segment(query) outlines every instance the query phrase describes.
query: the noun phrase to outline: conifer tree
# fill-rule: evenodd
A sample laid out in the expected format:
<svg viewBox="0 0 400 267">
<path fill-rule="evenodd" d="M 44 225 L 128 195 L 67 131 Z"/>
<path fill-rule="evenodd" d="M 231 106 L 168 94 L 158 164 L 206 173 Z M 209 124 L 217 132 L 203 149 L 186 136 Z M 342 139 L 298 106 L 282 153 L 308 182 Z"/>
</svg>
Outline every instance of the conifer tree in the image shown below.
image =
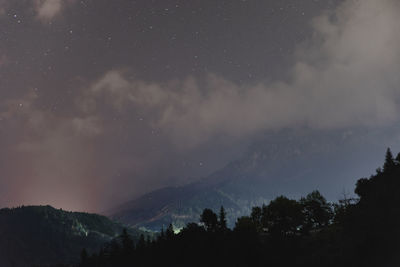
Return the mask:
<svg viewBox="0 0 400 267">
<path fill-rule="evenodd" d="M 160 234 L 158 237 L 158 240 L 165 240 L 165 234 L 164 227 L 162 227 Z"/>
<path fill-rule="evenodd" d="M 395 165 L 394 158 L 392 153 L 390 149 L 391 148 L 387 148 L 387 149 L 385 157 L 385 161 L 383 167 L 383 172 L 386 172 L 392 170 Z"/>
<path fill-rule="evenodd" d="M 126 228 L 124 228 L 122 233 L 120 237 L 122 237 L 121 238 L 123 249 L 126 253 L 128 253 L 134 250 L 134 245 L 133 241 L 128 233 Z"/>
<path fill-rule="evenodd" d="M 227 225 L 226 214 L 225 210 L 223 206 L 221 206 L 219 214 L 219 218 L 218 222 L 219 230 L 224 231 L 227 229 Z"/>
<path fill-rule="evenodd" d="M 172 224 L 169 224 L 169 225 L 166 231 L 166 236 L 168 240 L 172 239 L 174 235 L 174 229 Z"/>
<path fill-rule="evenodd" d="M 202 215 L 201 213 L 200 222 L 202 222 L 204 225 L 206 230 L 211 232 L 215 232 L 217 230 L 218 224 L 218 219 L 216 214 L 210 209 L 204 209 Z"/>
</svg>

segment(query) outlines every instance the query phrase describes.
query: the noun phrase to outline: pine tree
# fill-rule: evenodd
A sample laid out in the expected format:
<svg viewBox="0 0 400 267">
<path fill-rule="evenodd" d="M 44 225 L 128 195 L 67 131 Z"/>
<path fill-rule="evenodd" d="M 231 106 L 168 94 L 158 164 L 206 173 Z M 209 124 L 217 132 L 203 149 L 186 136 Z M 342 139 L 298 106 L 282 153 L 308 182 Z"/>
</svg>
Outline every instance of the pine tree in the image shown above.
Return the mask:
<svg viewBox="0 0 400 267">
<path fill-rule="evenodd" d="M 158 237 L 158 240 L 165 240 L 165 236 L 164 227 L 162 227 L 160 234 Z"/>
<path fill-rule="evenodd" d="M 168 240 L 172 239 L 174 235 L 174 231 L 172 223 L 171 225 L 170 223 L 166 231 L 166 236 Z"/>
<path fill-rule="evenodd" d="M 129 234 L 128 233 L 126 228 L 124 228 L 122 233 L 120 237 L 122 242 L 123 250 L 126 252 L 124 253 L 129 253 L 134 250 L 134 243 Z"/>
<path fill-rule="evenodd" d="M 225 210 L 223 206 L 221 206 L 219 214 L 219 220 L 218 222 L 219 230 L 224 231 L 227 229 L 227 225 L 226 214 Z"/>
<path fill-rule="evenodd" d="M 395 165 L 394 158 L 392 153 L 390 149 L 391 148 L 387 148 L 387 149 L 385 157 L 385 161 L 383 167 L 383 172 L 386 172 L 392 170 Z"/>
<path fill-rule="evenodd" d="M 143 234 L 141 234 L 139 238 L 139 240 L 137 244 L 137 250 L 139 251 L 143 251 L 146 246 L 146 244 L 145 239 Z"/>
<path fill-rule="evenodd" d="M 211 232 L 215 232 L 218 228 L 218 219 L 216 214 L 210 209 L 207 209 L 207 208 L 203 210 L 203 212 L 200 217 L 200 222 L 204 224 L 206 230 Z"/>
</svg>

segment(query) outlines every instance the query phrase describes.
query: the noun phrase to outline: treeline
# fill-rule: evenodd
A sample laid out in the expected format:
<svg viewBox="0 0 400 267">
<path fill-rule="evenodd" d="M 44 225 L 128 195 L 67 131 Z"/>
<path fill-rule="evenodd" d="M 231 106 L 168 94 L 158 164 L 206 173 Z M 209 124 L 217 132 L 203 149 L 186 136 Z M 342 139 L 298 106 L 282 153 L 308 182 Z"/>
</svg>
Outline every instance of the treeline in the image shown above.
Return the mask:
<svg viewBox="0 0 400 267">
<path fill-rule="evenodd" d="M 155 266 L 358 266 L 399 266 L 400 262 L 400 189 L 400 153 L 395 159 L 388 148 L 383 168 L 378 168 L 372 177 L 359 179 L 355 189 L 358 199 L 344 199 L 336 203 L 329 203 L 317 190 L 298 200 L 290 199 L 284 196 L 277 197 L 267 205 L 253 208 L 250 215 L 238 219 L 233 230 L 226 226 L 225 212 L 223 206 L 217 214 L 208 208 L 204 210 L 198 223 L 190 223 L 177 234 L 171 225 L 154 240 L 145 240 L 143 235 L 135 245 L 125 230 L 120 237 L 107 245 L 97 253 L 89 256 L 86 251 L 82 251 L 80 267 Z"/>
</svg>

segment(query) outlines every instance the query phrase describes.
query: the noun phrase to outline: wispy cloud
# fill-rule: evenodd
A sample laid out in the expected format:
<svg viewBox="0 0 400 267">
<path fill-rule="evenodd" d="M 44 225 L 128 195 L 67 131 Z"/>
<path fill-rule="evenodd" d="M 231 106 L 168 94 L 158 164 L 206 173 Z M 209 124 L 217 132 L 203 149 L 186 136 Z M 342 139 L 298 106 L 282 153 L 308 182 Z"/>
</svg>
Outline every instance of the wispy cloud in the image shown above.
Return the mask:
<svg viewBox="0 0 400 267">
<path fill-rule="evenodd" d="M 37 13 L 37 17 L 42 20 L 49 20 L 55 17 L 56 15 L 60 13 L 62 9 L 63 1 L 61 0 L 38 0 L 36 1 L 35 2 L 35 9 Z"/>
<path fill-rule="evenodd" d="M 76 0 L 34 0 L 34 4 L 36 15 L 38 19 L 44 22 L 46 22 L 53 19 L 57 16 L 61 14 L 63 10 L 64 9 L 69 5 L 73 4 Z"/>
<path fill-rule="evenodd" d="M 30 0 L 28 1 L 24 1 L 22 7 L 27 10 L 33 10 L 34 15 L 36 19 L 44 23 L 48 23 L 62 14 L 64 10 L 65 10 L 70 6 L 77 2 L 74 0 Z M 0 16 L 4 16 L 12 9 L 16 2 L 11 0 L 0 0 Z"/>
</svg>

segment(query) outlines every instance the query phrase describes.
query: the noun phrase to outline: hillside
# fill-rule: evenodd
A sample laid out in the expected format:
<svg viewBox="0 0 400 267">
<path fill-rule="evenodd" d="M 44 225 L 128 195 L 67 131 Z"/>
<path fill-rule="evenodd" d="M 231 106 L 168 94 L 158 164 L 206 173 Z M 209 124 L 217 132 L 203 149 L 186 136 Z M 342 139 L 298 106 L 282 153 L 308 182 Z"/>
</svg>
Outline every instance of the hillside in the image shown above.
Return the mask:
<svg viewBox="0 0 400 267">
<path fill-rule="evenodd" d="M 69 212 L 54 208 L 50 206 L 25 206 L 17 208 L 6 208 L 0 210 L 0 266 L 5 267 L 31 266 L 35 264 L 42 265 L 60 263 L 73 263 L 78 261 L 81 250 L 85 248 L 89 251 L 96 251 L 104 244 L 120 234 L 124 226 L 112 221 L 106 217 L 95 214 L 76 212 Z M 129 233 L 137 240 L 141 232 L 130 228 Z"/>
<path fill-rule="evenodd" d="M 373 156 L 365 151 L 364 143 L 368 136 L 355 133 L 344 138 L 342 133 L 335 134 L 293 137 L 290 133 L 275 143 L 268 142 L 271 138 L 277 140 L 272 136 L 267 136 L 255 143 L 238 159 L 229 163 L 224 167 L 197 181 L 180 187 L 169 187 L 154 191 L 115 208 L 110 215 L 121 222 L 137 227 L 143 227 L 153 230 L 158 230 L 162 227 L 166 228 L 170 223 L 179 228 L 184 226 L 187 222 L 197 221 L 203 208 L 210 208 L 216 211 L 223 205 L 227 212 L 228 225 L 232 227 L 236 218 L 249 213 L 252 206 L 267 203 L 284 191 L 289 197 L 299 197 L 316 188 L 325 194 L 329 200 L 337 200 L 345 187 L 350 188 L 354 185 L 355 181 L 354 177 L 359 177 L 369 172 L 364 170 L 366 164 L 375 165 Z"/>
</svg>

